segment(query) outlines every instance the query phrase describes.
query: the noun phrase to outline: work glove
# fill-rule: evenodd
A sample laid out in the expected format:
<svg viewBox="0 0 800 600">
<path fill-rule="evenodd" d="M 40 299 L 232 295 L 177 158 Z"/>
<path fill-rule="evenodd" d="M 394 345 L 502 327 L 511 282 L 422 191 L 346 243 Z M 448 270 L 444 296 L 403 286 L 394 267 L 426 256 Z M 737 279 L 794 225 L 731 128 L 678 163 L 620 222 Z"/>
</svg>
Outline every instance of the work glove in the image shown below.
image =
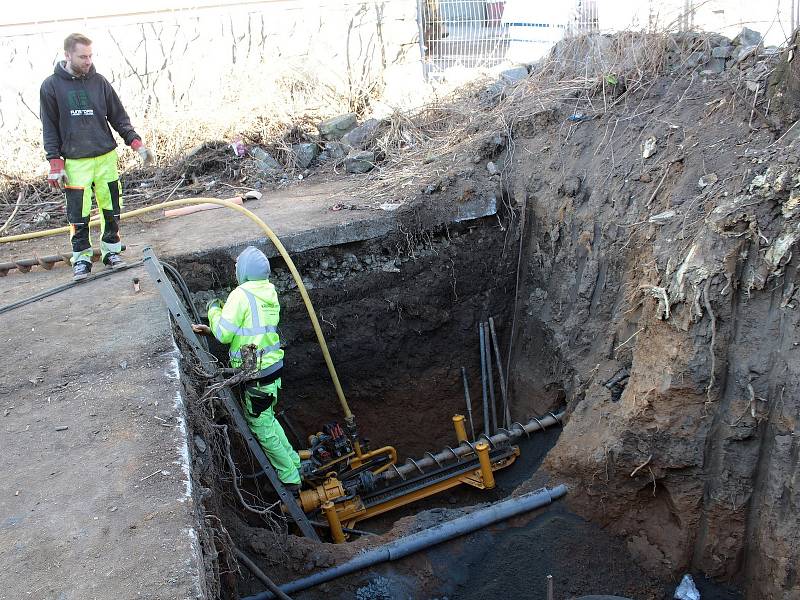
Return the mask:
<svg viewBox="0 0 800 600">
<path fill-rule="evenodd" d="M 51 187 L 63 190 L 68 181 L 65 169 L 65 163 L 63 159 L 59 158 L 49 159 L 50 167 L 50 172 L 47 178 L 48 182 Z"/>
<path fill-rule="evenodd" d="M 141 140 L 135 139 L 131 144 L 131 148 L 136 151 L 139 155 L 144 165 L 149 165 L 153 163 L 155 158 L 154 153 L 143 144 Z"/>
<path fill-rule="evenodd" d="M 223 303 L 220 299 L 216 298 L 215 298 L 211 300 L 206 304 L 206 313 L 208 314 L 211 310 L 212 308 L 217 307 L 221 309 L 223 308 Z"/>
</svg>

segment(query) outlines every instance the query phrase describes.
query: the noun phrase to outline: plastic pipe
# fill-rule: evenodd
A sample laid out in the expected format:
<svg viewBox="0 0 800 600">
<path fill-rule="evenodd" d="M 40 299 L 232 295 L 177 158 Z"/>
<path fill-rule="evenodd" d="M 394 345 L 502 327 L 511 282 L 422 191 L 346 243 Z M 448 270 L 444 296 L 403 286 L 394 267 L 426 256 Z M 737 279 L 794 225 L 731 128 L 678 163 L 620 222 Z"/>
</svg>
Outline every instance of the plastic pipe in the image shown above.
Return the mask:
<svg viewBox="0 0 800 600">
<path fill-rule="evenodd" d="M 229 208 L 237 211 L 249 218 L 257 224 L 273 244 L 287 265 L 298 288 L 309 316 L 346 420 L 352 423 L 353 417 L 343 392 L 323 334 L 312 304 L 301 278 L 291 258 L 283 245 L 275 234 L 262 219 L 246 208 L 228 200 L 213 198 L 193 198 L 172 200 L 145 207 L 124 213 L 119 218 L 123 220 L 151 212 L 172 207 L 203 204 L 213 204 Z M 6 243 L 50 236 L 69 232 L 69 226 L 42 231 L 4 237 L 0 238 L 0 243 Z M 90 223 L 90 227 L 99 224 L 99 220 L 96 216 Z"/>
<path fill-rule="evenodd" d="M 552 489 L 544 488 L 522 496 L 510 498 L 455 519 L 416 533 L 391 543 L 369 550 L 342 564 L 301 579 L 279 586 L 282 592 L 287 594 L 304 590 L 385 562 L 397 560 L 433 546 L 549 504 L 567 493 L 566 485 L 559 485 Z M 265 600 L 274 598 L 272 592 L 266 591 L 259 594 L 247 597 L 241 600 Z"/>
</svg>

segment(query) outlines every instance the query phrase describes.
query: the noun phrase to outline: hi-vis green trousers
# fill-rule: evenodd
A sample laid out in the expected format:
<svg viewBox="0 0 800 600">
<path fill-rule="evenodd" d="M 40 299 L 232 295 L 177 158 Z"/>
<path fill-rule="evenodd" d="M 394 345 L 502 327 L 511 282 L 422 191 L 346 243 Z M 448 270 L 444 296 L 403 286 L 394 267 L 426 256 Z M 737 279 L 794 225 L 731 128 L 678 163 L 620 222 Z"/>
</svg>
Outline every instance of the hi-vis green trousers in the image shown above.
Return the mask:
<svg viewBox="0 0 800 600">
<path fill-rule="evenodd" d="M 100 215 L 101 239 L 101 254 L 103 258 L 109 253 L 121 253 L 122 247 L 119 232 L 119 218 L 122 207 L 121 187 L 117 169 L 117 151 L 113 150 L 98 157 L 65 160 L 65 170 L 68 180 L 65 191 L 67 216 L 70 227 L 70 239 L 72 246 L 72 265 L 81 260 L 91 262 L 92 254 L 89 226 L 93 192 L 95 197 Z"/>
<path fill-rule="evenodd" d="M 301 462 L 298 454 L 292 447 L 282 427 L 274 415 L 274 408 L 280 383 L 280 379 L 267 385 L 255 386 L 247 389 L 244 394 L 245 400 L 245 407 L 244 416 L 253 434 L 259 442 L 282 482 L 286 484 L 301 484 L 299 469 Z"/>
</svg>

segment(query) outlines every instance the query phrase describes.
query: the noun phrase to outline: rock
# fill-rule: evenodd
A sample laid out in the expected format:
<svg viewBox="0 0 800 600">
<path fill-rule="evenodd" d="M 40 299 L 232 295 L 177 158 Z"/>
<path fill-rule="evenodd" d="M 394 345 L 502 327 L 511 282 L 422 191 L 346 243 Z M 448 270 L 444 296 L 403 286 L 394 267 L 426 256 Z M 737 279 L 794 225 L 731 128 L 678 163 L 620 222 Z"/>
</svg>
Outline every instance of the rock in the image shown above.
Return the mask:
<svg viewBox="0 0 800 600">
<path fill-rule="evenodd" d="M 341 142 L 326 142 L 323 150 L 318 157 L 320 162 L 324 162 L 330 160 L 337 161 L 341 161 L 345 159 L 352 149 L 351 147 Z"/>
<path fill-rule="evenodd" d="M 292 146 L 295 166 L 300 169 L 304 169 L 310 166 L 319 153 L 319 149 L 316 143 L 301 143 Z"/>
<path fill-rule="evenodd" d="M 718 176 L 714 173 L 704 174 L 699 180 L 698 183 L 699 188 L 704 188 L 713 184 L 718 181 Z"/>
<path fill-rule="evenodd" d="M 317 126 L 321 137 L 325 140 L 339 140 L 347 133 L 356 127 L 357 123 L 357 115 L 354 113 L 347 113 L 322 122 Z"/>
<path fill-rule="evenodd" d="M 374 140 L 377 134 L 381 122 L 376 119 L 368 119 L 365 123 L 346 133 L 342 138 L 342 142 L 358 150 L 365 150 Z"/>
<path fill-rule="evenodd" d="M 677 588 L 673 597 L 677 600 L 700 600 L 701 596 L 695 585 L 691 575 L 686 574 Z"/>
<path fill-rule="evenodd" d="M 759 47 L 758 45 L 752 45 L 748 46 L 743 46 L 738 49 L 735 53 L 734 59 L 736 63 L 741 62 L 757 51 Z"/>
<path fill-rule="evenodd" d="M 263 174 L 270 176 L 278 176 L 283 173 L 283 169 L 280 163 L 264 150 L 259 147 L 255 147 L 250 150 L 251 157 L 252 155 L 255 160 L 256 166 Z"/>
<path fill-rule="evenodd" d="M 499 170 L 495 163 L 491 161 L 490 160 L 487 164 L 487 170 L 490 175 L 495 175 L 499 173 Z"/>
<path fill-rule="evenodd" d="M 652 216 L 648 220 L 648 222 L 656 224 L 663 224 L 669 221 L 677 215 L 676 211 L 671 209 L 667 210 Z"/>
<path fill-rule="evenodd" d="M 199 453 L 203 453 L 207 450 L 207 445 L 205 441 L 198 435 L 194 435 L 193 441 Z"/>
<path fill-rule="evenodd" d="M 734 47 L 729 45 L 724 46 L 719 46 L 712 49 L 712 58 L 721 58 L 726 59 L 731 57 Z"/>
<path fill-rule="evenodd" d="M 746 80 L 745 83 L 746 86 L 749 91 L 754 93 L 757 92 L 760 88 L 760 82 L 751 80 Z"/>
<path fill-rule="evenodd" d="M 648 159 L 656 153 L 657 149 L 657 142 L 655 137 L 651 136 L 645 140 L 642 144 L 642 155 L 643 159 Z"/>
<path fill-rule="evenodd" d="M 708 56 L 703 52 L 692 52 L 686 60 L 686 64 L 690 69 L 694 69 L 706 63 Z"/>
<path fill-rule="evenodd" d="M 736 36 L 732 42 L 734 46 L 758 46 L 762 41 L 762 37 L 760 33 L 743 26 L 742 31 Z"/>
<path fill-rule="evenodd" d="M 723 58 L 712 58 L 705 64 L 705 68 L 703 71 L 704 74 L 722 74 L 725 70 L 726 64 L 726 60 Z"/>
<path fill-rule="evenodd" d="M 524 66 L 518 66 L 505 70 L 500 73 L 500 80 L 507 85 L 510 85 L 526 79 L 529 75 L 528 69 Z"/>
<path fill-rule="evenodd" d="M 345 158 L 345 170 L 349 173 L 366 173 L 373 169 L 375 165 L 375 154 L 371 151 L 353 151 Z"/>
</svg>

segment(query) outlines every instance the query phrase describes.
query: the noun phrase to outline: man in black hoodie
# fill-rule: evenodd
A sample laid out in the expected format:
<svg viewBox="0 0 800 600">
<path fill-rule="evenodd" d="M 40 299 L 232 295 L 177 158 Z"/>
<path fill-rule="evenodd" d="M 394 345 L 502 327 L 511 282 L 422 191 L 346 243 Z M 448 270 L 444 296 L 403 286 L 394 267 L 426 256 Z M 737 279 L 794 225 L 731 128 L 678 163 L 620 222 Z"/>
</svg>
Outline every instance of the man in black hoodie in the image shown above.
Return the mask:
<svg viewBox="0 0 800 600">
<path fill-rule="evenodd" d="M 89 228 L 92 192 L 96 199 L 100 215 L 102 262 L 115 269 L 125 263 L 119 255 L 122 250 L 119 232 L 119 218 L 122 207 L 121 186 L 117 170 L 117 144 L 109 126 L 113 127 L 126 144 L 137 151 L 145 164 L 152 163 L 153 155 L 133 128 L 119 97 L 106 79 L 96 71 L 92 63 L 92 41 L 82 34 L 71 34 L 64 41 L 65 60 L 55 66 L 54 73 L 43 82 L 40 92 L 40 112 L 43 129 L 44 146 L 50 165 L 49 184 L 65 191 L 67 215 L 71 232 L 73 276 L 75 280 L 85 279 L 91 271 L 92 252 Z"/>
</svg>

